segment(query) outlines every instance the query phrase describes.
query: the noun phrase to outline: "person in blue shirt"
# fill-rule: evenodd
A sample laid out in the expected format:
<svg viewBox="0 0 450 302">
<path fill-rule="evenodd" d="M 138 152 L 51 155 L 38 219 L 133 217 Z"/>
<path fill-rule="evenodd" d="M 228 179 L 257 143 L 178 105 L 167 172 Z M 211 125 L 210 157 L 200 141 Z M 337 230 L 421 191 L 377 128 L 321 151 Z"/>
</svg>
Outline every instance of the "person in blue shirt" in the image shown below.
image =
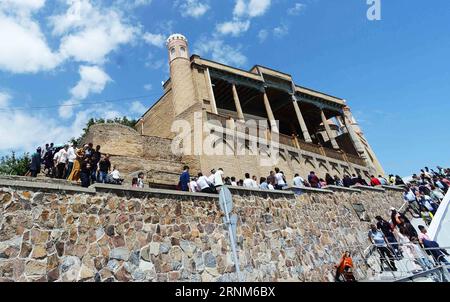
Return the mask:
<svg viewBox="0 0 450 302">
<path fill-rule="evenodd" d="M 263 177 L 261 177 L 260 180 L 260 189 L 263 190 L 269 190 L 269 185 L 268 187 L 267 179 Z"/>
<path fill-rule="evenodd" d="M 369 240 L 377 249 L 380 255 L 380 259 L 382 264 L 387 263 L 391 270 L 393 271 L 397 271 L 397 270 L 391 250 L 388 246 L 388 241 L 381 230 L 376 229 L 378 228 L 374 224 L 370 224 L 370 229 L 368 233 Z M 384 270 L 382 265 L 381 266 L 382 270 Z"/>
<path fill-rule="evenodd" d="M 180 181 L 179 179 L 181 189 L 182 191 L 189 192 L 189 185 L 190 179 L 189 168 L 188 166 L 184 166 L 182 174 L 180 176 Z"/>
</svg>

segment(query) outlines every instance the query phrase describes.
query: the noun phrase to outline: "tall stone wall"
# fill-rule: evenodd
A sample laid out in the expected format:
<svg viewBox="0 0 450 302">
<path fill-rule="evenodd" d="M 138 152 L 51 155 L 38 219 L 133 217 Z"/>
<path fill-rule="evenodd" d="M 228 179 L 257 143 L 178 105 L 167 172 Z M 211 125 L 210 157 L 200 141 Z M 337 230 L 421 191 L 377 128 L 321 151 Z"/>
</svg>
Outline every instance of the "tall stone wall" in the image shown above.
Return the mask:
<svg viewBox="0 0 450 302">
<path fill-rule="evenodd" d="M 71 193 L 47 189 L 44 183 L 40 190 L 36 184 L 14 182 L 0 182 L 0 281 L 232 281 L 236 279 L 227 231 L 223 225 L 217 197 L 199 194 L 180 194 L 175 192 L 151 190 L 131 191 L 105 186 L 77 192 L 75 186 Z M 235 212 L 239 217 L 237 232 L 239 260 L 246 281 L 332 281 L 335 264 L 345 250 L 353 251 L 357 278 L 364 280 L 371 271 L 361 260 L 360 251 L 368 246 L 367 237 L 368 222 L 361 222 L 350 205 L 355 202 L 362 202 L 371 218 L 378 214 L 386 216 L 390 206 L 399 207 L 402 203 L 401 192 L 395 191 L 378 192 L 373 191 L 330 193 L 307 193 L 297 197 L 292 194 L 262 195 L 254 191 L 234 192 Z"/>
<path fill-rule="evenodd" d="M 95 145 L 101 145 L 101 152 L 105 154 L 110 154 L 112 163 L 128 181 L 138 172 L 142 171 L 148 174 L 147 181 L 154 183 L 167 185 L 171 184 L 176 185 L 183 163 L 183 159 L 179 156 L 174 155 L 171 150 L 172 140 L 160 137 L 140 135 L 137 131 L 129 127 L 117 124 L 100 124 L 91 126 L 83 143 L 91 142 Z"/>
<path fill-rule="evenodd" d="M 142 131 L 143 134 L 149 136 L 154 136 L 166 138 L 173 138 L 174 135 L 171 131 L 172 122 L 175 116 L 173 102 L 172 103 L 173 93 L 171 88 L 170 90 L 166 91 L 163 97 L 146 113 L 142 119 L 143 125 L 138 124 L 141 129 L 136 129 L 140 132 Z"/>
</svg>

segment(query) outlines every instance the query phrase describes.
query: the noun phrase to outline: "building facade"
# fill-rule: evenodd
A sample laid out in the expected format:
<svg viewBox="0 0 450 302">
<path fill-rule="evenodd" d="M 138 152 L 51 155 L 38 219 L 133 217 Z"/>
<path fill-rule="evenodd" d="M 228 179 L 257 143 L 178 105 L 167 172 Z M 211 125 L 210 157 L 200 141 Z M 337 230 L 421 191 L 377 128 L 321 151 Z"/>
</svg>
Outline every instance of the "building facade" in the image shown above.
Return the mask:
<svg viewBox="0 0 450 302">
<path fill-rule="evenodd" d="M 266 121 L 268 127 L 258 127 L 258 138 L 251 136 L 248 131 L 234 131 L 235 136 L 241 137 L 242 144 L 227 140 L 226 131 L 216 131 L 217 139 L 212 141 L 212 148 L 219 151 L 213 154 L 202 154 L 194 144 L 189 154 L 184 154 L 183 161 L 205 173 L 212 169 L 222 167 L 227 175 L 240 178 L 246 173 L 259 176 L 266 176 L 270 168 L 259 164 L 262 153 L 266 152 L 267 139 L 277 137 L 278 143 L 275 148 L 280 157 L 276 165 L 290 178 L 296 173 L 305 175 L 312 170 L 333 175 L 360 173 L 361 175 L 384 174 L 382 167 L 347 105 L 345 100 L 330 95 L 297 85 L 289 74 L 258 65 L 247 71 L 202 58 L 197 55 L 189 56 L 188 40 L 182 34 L 176 34 L 169 37 L 167 44 L 170 66 L 170 78 L 164 85 L 164 95 L 145 114 L 136 125 L 136 130 L 142 135 L 174 139 L 177 135 L 173 128 L 174 120 L 186 120 L 192 125 L 197 122 L 206 123 L 213 121 L 233 127 L 250 120 L 259 122 Z M 250 149 L 248 145 L 252 138 L 256 140 L 258 148 L 242 152 L 245 148 Z M 187 141 L 193 144 L 198 134 L 192 133 Z M 212 133 L 203 133 L 203 137 Z"/>
</svg>

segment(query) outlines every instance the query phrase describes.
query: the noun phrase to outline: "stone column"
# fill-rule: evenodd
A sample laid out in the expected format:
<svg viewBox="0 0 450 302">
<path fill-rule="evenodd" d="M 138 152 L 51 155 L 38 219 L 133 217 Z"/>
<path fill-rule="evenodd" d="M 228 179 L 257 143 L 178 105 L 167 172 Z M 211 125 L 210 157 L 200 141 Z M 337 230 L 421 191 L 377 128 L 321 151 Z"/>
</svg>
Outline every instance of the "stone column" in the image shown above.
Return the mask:
<svg viewBox="0 0 450 302">
<path fill-rule="evenodd" d="M 215 98 L 212 83 L 209 68 L 206 68 L 206 74 L 210 96 L 210 102 L 212 111 L 214 114 L 218 114 L 218 112 Z"/>
<path fill-rule="evenodd" d="M 344 108 L 344 115 L 342 116 L 344 123 L 344 124 L 347 129 L 351 139 L 358 153 L 366 159 L 365 150 L 353 127 L 351 121 L 346 113 L 350 112 Z"/>
<path fill-rule="evenodd" d="M 236 109 L 238 117 L 238 119 L 244 121 L 245 119 L 241 105 L 239 97 L 237 91 L 236 86 L 233 82 L 232 87 L 233 96 L 234 100 Z"/>
<path fill-rule="evenodd" d="M 312 140 L 308 130 L 302 114 L 299 106 L 294 96 L 294 98 L 293 103 L 296 114 L 302 131 L 305 142 L 312 143 Z"/>
<path fill-rule="evenodd" d="M 333 149 L 339 150 L 340 149 L 339 146 L 336 141 L 334 135 L 333 137 L 332 132 L 325 115 L 323 109 L 320 109 L 322 121 L 324 125 L 326 132 L 331 142 Z"/>
<path fill-rule="evenodd" d="M 271 106 L 266 92 L 264 90 L 264 103 L 267 113 L 269 121 L 271 126 L 271 130 L 277 133 L 279 133 L 279 131 Z"/>
</svg>

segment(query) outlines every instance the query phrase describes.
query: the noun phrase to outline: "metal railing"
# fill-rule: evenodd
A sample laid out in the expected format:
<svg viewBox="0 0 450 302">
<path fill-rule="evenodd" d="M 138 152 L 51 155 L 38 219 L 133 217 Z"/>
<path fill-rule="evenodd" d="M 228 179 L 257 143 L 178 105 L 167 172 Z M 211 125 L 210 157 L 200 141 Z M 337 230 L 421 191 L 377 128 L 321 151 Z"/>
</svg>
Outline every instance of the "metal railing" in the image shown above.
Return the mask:
<svg viewBox="0 0 450 302">
<path fill-rule="evenodd" d="M 378 279 L 372 279 L 372 281 L 386 281 L 405 282 L 417 280 L 433 282 L 450 282 L 450 264 L 442 252 L 437 260 L 430 252 L 440 250 L 450 251 L 450 247 L 429 248 L 425 248 L 413 243 L 401 244 L 399 243 L 395 244 L 387 244 L 387 247 L 392 257 L 390 258 L 383 257 L 376 245 L 372 245 L 362 251 L 361 255 L 367 265 L 371 270 L 372 275 L 378 277 Z M 370 281 L 369 273 L 367 275 L 367 281 Z"/>
</svg>

